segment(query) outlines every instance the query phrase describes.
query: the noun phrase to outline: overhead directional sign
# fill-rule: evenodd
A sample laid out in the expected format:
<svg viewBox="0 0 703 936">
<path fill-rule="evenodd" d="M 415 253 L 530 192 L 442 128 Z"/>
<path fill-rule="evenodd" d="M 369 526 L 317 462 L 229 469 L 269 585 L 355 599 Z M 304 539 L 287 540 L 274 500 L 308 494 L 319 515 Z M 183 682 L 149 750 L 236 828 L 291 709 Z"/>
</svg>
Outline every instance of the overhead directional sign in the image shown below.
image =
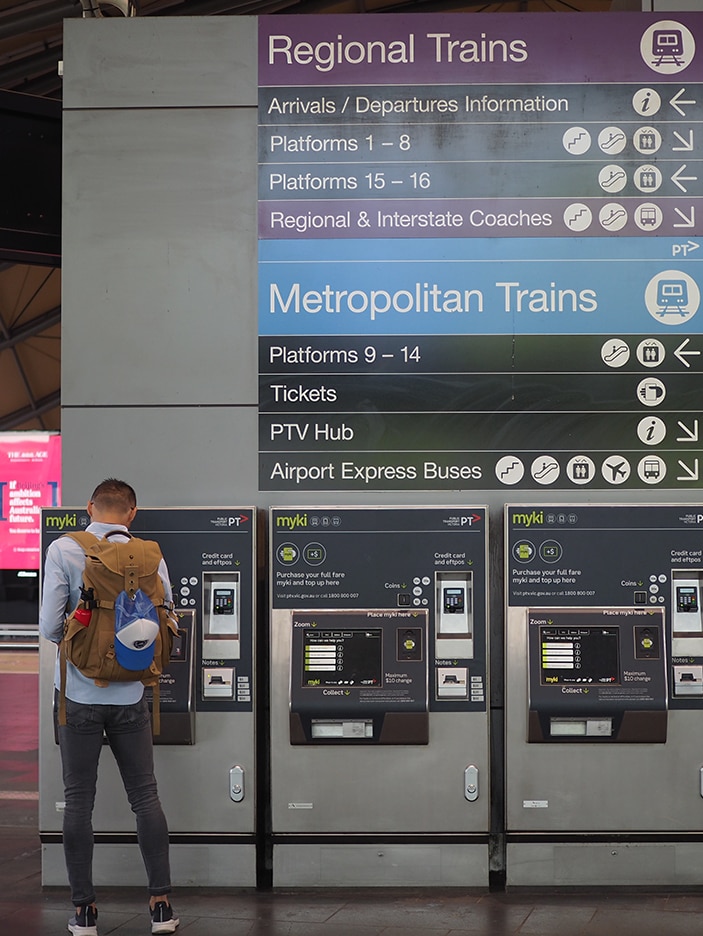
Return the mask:
<svg viewBox="0 0 703 936">
<path fill-rule="evenodd" d="M 274 490 L 560 488 L 697 487 L 702 450 L 697 427 L 703 410 L 700 238 L 703 233 L 703 54 L 694 37 L 703 34 L 703 14 L 629 14 L 352 16 L 272 17 L 260 19 L 259 184 L 260 488 Z"/>
</svg>

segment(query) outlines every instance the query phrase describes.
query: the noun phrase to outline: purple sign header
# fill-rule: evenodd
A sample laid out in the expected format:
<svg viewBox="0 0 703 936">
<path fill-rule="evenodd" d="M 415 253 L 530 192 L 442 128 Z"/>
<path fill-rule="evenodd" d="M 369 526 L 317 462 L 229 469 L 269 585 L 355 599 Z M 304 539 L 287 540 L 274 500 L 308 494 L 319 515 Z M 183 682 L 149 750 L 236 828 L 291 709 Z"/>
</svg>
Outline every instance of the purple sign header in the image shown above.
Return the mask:
<svg viewBox="0 0 703 936">
<path fill-rule="evenodd" d="M 259 85 L 264 86 L 311 86 L 389 84 L 454 84 L 536 82 L 703 82 L 703 49 L 697 50 L 695 36 L 703 43 L 703 13 L 670 12 L 666 15 L 634 12 L 606 13 L 472 14 L 287 15 L 259 17 Z"/>
</svg>

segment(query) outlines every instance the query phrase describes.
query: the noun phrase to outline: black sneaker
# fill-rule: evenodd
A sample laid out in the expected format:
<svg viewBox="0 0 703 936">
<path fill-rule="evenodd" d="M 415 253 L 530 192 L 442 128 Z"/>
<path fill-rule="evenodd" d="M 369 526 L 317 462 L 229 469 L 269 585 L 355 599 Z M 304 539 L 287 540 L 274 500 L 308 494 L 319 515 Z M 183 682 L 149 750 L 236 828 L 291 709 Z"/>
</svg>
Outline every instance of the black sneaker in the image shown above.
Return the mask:
<svg viewBox="0 0 703 936">
<path fill-rule="evenodd" d="M 97 936 L 97 927 L 96 923 L 98 914 L 97 908 L 90 905 L 75 907 L 75 916 L 68 921 L 68 930 L 76 936 Z"/>
<path fill-rule="evenodd" d="M 180 920 L 176 917 L 170 904 L 163 901 L 156 903 L 153 909 L 150 909 L 151 921 L 151 930 L 152 934 L 161 934 L 174 933 L 179 924 Z"/>
</svg>

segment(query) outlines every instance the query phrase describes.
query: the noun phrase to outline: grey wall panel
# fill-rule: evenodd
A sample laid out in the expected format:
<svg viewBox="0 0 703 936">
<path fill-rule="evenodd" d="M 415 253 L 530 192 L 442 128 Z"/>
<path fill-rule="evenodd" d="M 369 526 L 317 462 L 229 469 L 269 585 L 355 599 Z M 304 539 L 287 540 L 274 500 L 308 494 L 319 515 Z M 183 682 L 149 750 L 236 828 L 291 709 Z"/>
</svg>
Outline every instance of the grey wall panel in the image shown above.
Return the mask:
<svg viewBox="0 0 703 936">
<path fill-rule="evenodd" d="M 253 846 L 233 844 L 179 844 L 170 846 L 171 883 L 176 887 L 253 887 L 256 883 L 252 856 Z M 143 887 L 145 881 L 143 863 L 137 845 L 100 843 L 96 846 L 93 862 L 94 881 L 112 887 Z M 66 872 L 62 846 L 58 844 L 45 844 L 42 850 L 42 885 L 46 887 L 66 886 Z"/>
<path fill-rule="evenodd" d="M 223 506 L 253 503 L 257 486 L 257 414 L 254 408 L 221 407 L 127 408 L 64 409 L 62 414 L 64 447 L 63 504 L 84 506 L 97 482 L 107 477 L 121 477 L 133 485 L 142 506 Z"/>
<path fill-rule="evenodd" d="M 53 714 L 54 680 L 57 651 L 57 646 L 40 636 L 39 643 L 39 716 L 40 724 L 39 761 L 40 790 L 39 811 L 39 828 L 43 830 L 58 830 L 62 827 L 63 815 L 61 804 L 64 799 L 59 749 L 54 739 Z M 91 490 L 78 503 L 87 502 Z"/>
<path fill-rule="evenodd" d="M 257 17 L 227 17 L 161 17 L 90 19 L 66 19 L 64 27 L 64 108 L 180 107 L 185 106 L 257 106 Z"/>
<path fill-rule="evenodd" d="M 256 110 L 187 109 L 183 110 L 79 111 L 64 114 L 64 244 L 62 397 L 64 405 L 143 405 L 256 403 Z"/>
</svg>

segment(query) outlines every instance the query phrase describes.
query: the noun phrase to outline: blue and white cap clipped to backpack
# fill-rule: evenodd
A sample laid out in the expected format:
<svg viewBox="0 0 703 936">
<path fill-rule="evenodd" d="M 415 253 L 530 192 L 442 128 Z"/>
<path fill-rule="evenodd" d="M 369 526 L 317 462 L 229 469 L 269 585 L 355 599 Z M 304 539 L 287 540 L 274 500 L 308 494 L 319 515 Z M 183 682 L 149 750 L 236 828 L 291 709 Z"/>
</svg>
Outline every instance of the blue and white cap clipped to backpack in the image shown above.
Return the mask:
<svg viewBox="0 0 703 936">
<path fill-rule="evenodd" d="M 121 592 L 115 603 L 115 655 L 118 663 L 126 669 L 135 671 L 148 669 L 154 658 L 156 636 L 159 632 L 158 614 L 152 602 L 140 589 L 132 600 L 126 592 Z"/>
</svg>

